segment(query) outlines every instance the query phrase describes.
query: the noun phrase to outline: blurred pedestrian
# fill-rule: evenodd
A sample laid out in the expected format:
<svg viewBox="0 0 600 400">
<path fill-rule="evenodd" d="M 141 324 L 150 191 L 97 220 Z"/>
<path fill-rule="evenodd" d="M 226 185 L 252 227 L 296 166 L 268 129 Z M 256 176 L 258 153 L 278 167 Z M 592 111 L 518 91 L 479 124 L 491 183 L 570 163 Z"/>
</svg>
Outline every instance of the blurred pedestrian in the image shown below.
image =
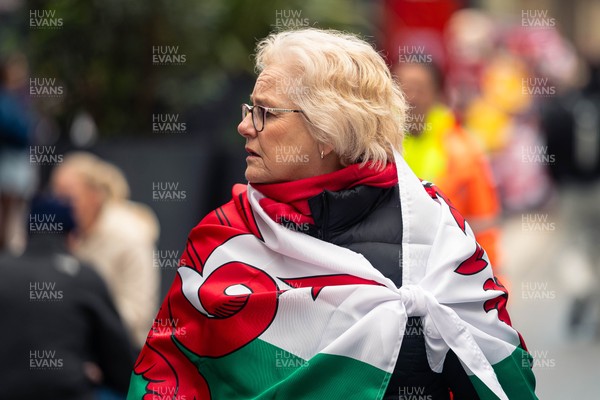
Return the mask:
<svg viewBox="0 0 600 400">
<path fill-rule="evenodd" d="M 566 227 L 567 244 L 560 257 L 561 264 L 570 266 L 558 270 L 572 301 L 569 326 L 574 334 L 592 322 L 595 338 L 600 340 L 600 293 L 597 288 L 600 281 L 600 203 L 600 63 L 591 63 L 586 67 L 588 79 L 584 82 L 578 82 L 572 78 L 580 75 L 578 69 L 554 78 L 552 82 L 557 88 L 557 95 L 545 101 L 541 106 L 540 125 L 546 141 L 548 154 L 552 156 L 554 161 L 548 167 L 559 191 L 560 213 Z"/>
<path fill-rule="evenodd" d="M 76 400 L 93 399 L 96 386 L 102 385 L 121 393 L 126 390 L 133 359 L 133 347 L 103 280 L 94 270 L 76 260 L 67 250 L 67 236 L 75 226 L 70 207 L 51 198 L 38 198 L 33 202 L 29 220 L 30 235 L 26 251 L 20 258 L 6 254 L 0 259 L 0 311 L 2 326 L 0 333 L 3 361 L 0 365 L 0 397 L 13 400 L 46 399 Z"/>
<path fill-rule="evenodd" d="M 491 171 L 483 150 L 477 140 L 461 127 L 450 108 L 443 103 L 443 75 L 434 63 L 398 63 L 394 70 L 411 106 L 409 113 L 407 126 L 409 135 L 404 139 L 404 157 L 408 164 L 419 178 L 435 183 L 440 188 L 469 223 L 479 244 L 485 249 L 494 267 L 499 269 L 500 259 L 499 238 L 500 206 Z"/>
<path fill-rule="evenodd" d="M 85 153 L 73 153 L 66 156 L 63 163 L 56 167 L 52 174 L 51 183 L 53 191 L 58 197 L 67 199 L 72 203 L 78 228 L 73 234 L 70 243 L 74 253 L 79 259 L 93 266 L 105 280 L 114 299 L 118 310 L 138 347 L 143 345 L 157 308 L 159 287 L 159 271 L 154 265 L 153 259 L 159 229 L 157 219 L 149 207 L 128 200 L 129 188 L 123 173 L 115 166 L 91 154 Z"/>
<path fill-rule="evenodd" d="M 19 254 L 25 244 L 25 232 L 21 222 L 26 212 L 26 202 L 34 193 L 37 183 L 37 176 L 34 166 L 30 163 L 28 149 L 31 142 L 33 127 L 33 119 L 28 104 L 25 100 L 27 94 L 25 90 L 29 73 L 28 64 L 24 55 L 16 53 L 0 61 L 0 253 L 4 250 Z"/>
</svg>

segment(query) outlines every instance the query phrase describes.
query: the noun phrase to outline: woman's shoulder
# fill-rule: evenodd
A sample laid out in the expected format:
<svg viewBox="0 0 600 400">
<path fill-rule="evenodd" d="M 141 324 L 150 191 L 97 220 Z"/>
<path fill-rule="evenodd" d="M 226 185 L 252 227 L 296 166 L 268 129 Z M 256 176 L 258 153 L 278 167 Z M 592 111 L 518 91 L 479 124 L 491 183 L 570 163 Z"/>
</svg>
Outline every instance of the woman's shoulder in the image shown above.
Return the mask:
<svg viewBox="0 0 600 400">
<path fill-rule="evenodd" d="M 213 210 L 204 217 L 194 229 L 196 230 L 205 227 L 220 227 L 238 230 L 244 233 L 255 233 L 257 232 L 253 214 L 247 198 L 247 186 L 242 184 L 235 184 L 232 189 L 232 196 L 231 200 Z"/>
</svg>

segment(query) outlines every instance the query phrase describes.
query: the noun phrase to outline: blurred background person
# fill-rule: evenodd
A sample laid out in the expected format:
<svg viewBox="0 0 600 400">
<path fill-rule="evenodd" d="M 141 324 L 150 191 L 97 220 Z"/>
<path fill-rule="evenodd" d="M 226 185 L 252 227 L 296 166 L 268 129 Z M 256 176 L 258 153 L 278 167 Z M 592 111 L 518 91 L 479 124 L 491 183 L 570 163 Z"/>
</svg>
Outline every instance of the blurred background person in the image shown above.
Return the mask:
<svg viewBox="0 0 600 400">
<path fill-rule="evenodd" d="M 0 339 L 3 344 L 2 354 L 4 361 L 0 366 L 1 397 L 13 400 L 41 398 L 68 400 L 94 399 L 97 386 L 102 385 L 122 394 L 126 391 L 134 358 L 133 348 L 103 280 L 93 269 L 77 261 L 67 250 L 67 236 L 76 226 L 69 206 L 52 198 L 36 198 L 32 204 L 29 222 L 30 231 L 27 249 L 22 256 L 17 257 L 6 254 L 0 258 L 0 312 L 3 321 Z"/>
<path fill-rule="evenodd" d="M 490 169 L 484 153 L 478 141 L 461 127 L 450 108 L 443 103 L 443 75 L 434 63 L 397 63 L 394 71 L 411 106 L 409 113 L 407 126 L 409 131 L 404 140 L 404 158 L 419 178 L 435 183 L 449 198 L 460 213 L 467 219 L 475 234 L 477 240 L 486 251 L 493 266 L 499 271 L 500 258 L 499 251 L 499 227 L 500 207 Z"/>
<path fill-rule="evenodd" d="M 558 200 L 561 218 L 567 228 L 567 244 L 559 259 L 560 264 L 569 268 L 560 268 L 560 275 L 572 299 L 571 310 L 568 321 L 572 333 L 580 333 L 590 326 L 596 339 L 600 338 L 600 293 L 597 288 L 600 280 L 600 200 L 600 67 L 581 58 L 581 63 L 560 74 L 552 74 L 552 83 L 557 89 L 557 96 L 548 99 L 540 106 L 540 124 L 548 150 L 559 162 L 550 163 L 549 171 L 560 193 Z M 557 43 L 559 50 L 567 55 L 563 59 L 574 58 L 575 52 L 565 41 Z"/>
<path fill-rule="evenodd" d="M 497 34 L 497 43 L 495 51 L 487 54 L 487 59 L 481 70 L 479 78 L 480 93 L 467 106 L 464 112 L 464 126 L 479 140 L 490 159 L 503 208 L 508 215 L 530 211 L 547 205 L 553 193 L 553 187 L 548 175 L 547 167 L 544 163 L 536 162 L 539 150 L 543 143 L 537 120 L 537 107 L 541 96 L 534 93 L 542 89 L 536 86 L 541 79 L 531 67 L 524 57 L 516 55 L 511 48 L 510 42 L 515 35 L 520 38 L 525 31 L 517 29 Z"/>
<path fill-rule="evenodd" d="M 33 128 L 33 120 L 27 97 L 27 85 L 29 72 L 27 60 L 22 53 L 14 53 L 0 60 L 0 253 L 4 250 L 16 253 L 22 251 L 25 245 L 25 232 L 21 222 L 26 212 L 26 202 L 34 193 L 37 181 L 36 171 L 29 161 L 29 149 Z"/>
<path fill-rule="evenodd" d="M 447 96 L 447 101 L 459 120 L 463 123 L 466 110 L 481 93 L 481 77 L 490 57 L 497 51 L 498 35 L 497 23 L 488 13 L 472 8 L 456 10 L 449 18 L 442 31 L 444 46 L 447 51 L 447 65 L 445 69 L 445 92 Z M 498 140 L 502 140 L 504 136 L 498 135 Z"/>
<path fill-rule="evenodd" d="M 51 184 L 54 194 L 71 202 L 78 228 L 72 235 L 70 244 L 75 255 L 81 260 L 92 265 L 105 280 L 112 294 L 118 310 L 124 321 L 137 347 L 141 348 L 152 323 L 152 318 L 158 308 L 159 272 L 154 265 L 153 258 L 159 231 L 157 219 L 149 207 L 128 200 L 129 190 L 125 177 L 117 167 L 89 153 L 78 152 L 67 155 L 63 163 L 56 167 L 51 176 Z"/>
</svg>

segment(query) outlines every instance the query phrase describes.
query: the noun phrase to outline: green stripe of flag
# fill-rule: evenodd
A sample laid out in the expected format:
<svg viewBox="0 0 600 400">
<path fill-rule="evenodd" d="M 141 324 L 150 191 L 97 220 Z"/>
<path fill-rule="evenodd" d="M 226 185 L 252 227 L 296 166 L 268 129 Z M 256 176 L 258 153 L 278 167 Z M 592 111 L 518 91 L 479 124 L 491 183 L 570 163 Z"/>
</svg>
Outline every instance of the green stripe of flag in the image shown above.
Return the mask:
<svg viewBox="0 0 600 400">
<path fill-rule="evenodd" d="M 524 400 L 537 399 L 535 392 L 535 377 L 531 369 L 532 361 L 531 355 L 521 347 L 517 347 L 511 355 L 498 363 L 492 366 L 504 391 L 510 400 Z M 493 400 L 498 399 L 483 383 L 482 381 L 475 376 L 469 376 L 477 392 L 482 400 Z"/>
<path fill-rule="evenodd" d="M 382 399 L 391 375 L 373 366 L 351 358 L 337 355 L 319 354 L 307 361 L 266 342 L 258 339 L 229 355 L 218 358 L 198 357 L 178 344 L 184 353 L 197 367 L 208 383 L 213 399 L 250 399 L 255 400 L 278 399 L 302 399 L 311 400 L 333 398 L 364 400 L 370 399 L 377 400 Z M 142 376 L 133 374 L 127 399 L 141 399 L 144 394 L 147 383 Z"/>
</svg>

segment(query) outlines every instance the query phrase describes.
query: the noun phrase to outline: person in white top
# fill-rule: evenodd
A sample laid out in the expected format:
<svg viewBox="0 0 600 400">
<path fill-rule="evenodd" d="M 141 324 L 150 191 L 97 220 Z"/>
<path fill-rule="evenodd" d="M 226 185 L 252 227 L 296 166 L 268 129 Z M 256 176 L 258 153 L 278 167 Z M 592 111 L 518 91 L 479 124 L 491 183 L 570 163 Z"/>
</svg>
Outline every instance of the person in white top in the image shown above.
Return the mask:
<svg viewBox="0 0 600 400">
<path fill-rule="evenodd" d="M 83 261 L 92 265 L 107 283 L 119 312 L 125 323 L 135 345 L 141 348 L 152 323 L 152 319 L 157 309 L 159 290 L 159 271 L 153 264 L 153 257 L 159 233 L 159 225 L 156 216 L 148 206 L 128 200 L 129 188 L 123 173 L 115 166 L 89 153 L 78 152 L 66 156 L 63 163 L 54 170 L 51 179 L 51 184 L 54 194 L 68 200 L 72 204 L 79 229 L 71 238 L 70 243 L 74 254 Z"/>
</svg>

